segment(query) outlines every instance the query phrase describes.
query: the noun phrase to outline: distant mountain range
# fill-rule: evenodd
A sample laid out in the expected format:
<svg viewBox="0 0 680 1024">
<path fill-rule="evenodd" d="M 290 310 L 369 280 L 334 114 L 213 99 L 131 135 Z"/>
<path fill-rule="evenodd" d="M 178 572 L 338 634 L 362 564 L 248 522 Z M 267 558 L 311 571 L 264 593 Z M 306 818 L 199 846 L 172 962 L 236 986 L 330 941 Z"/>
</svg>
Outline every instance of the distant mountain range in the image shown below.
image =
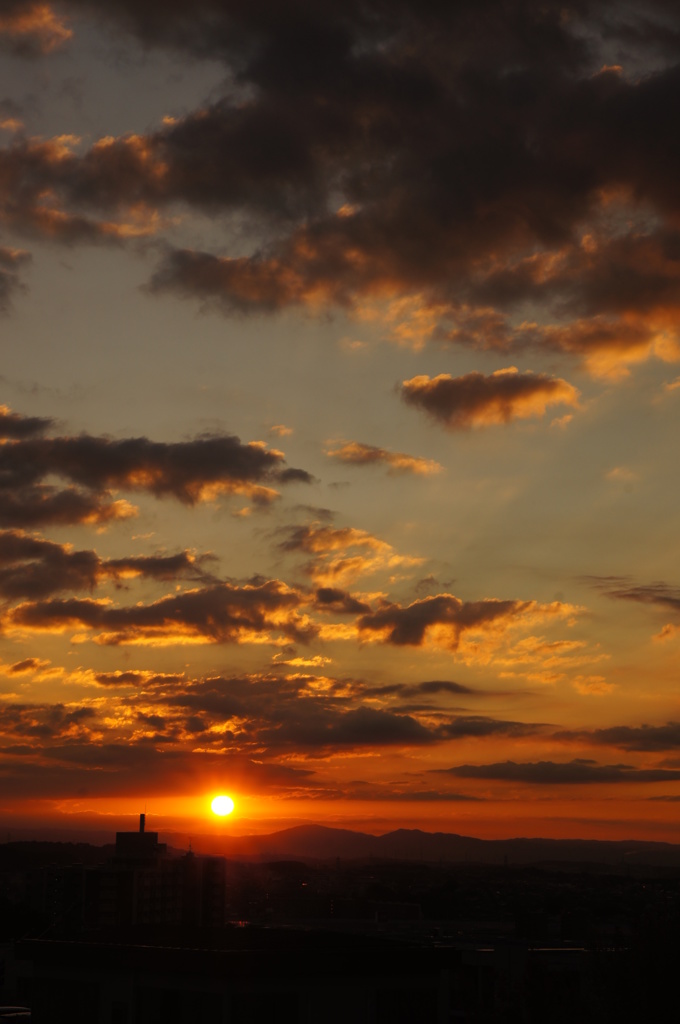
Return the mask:
<svg viewBox="0 0 680 1024">
<path fill-rule="evenodd" d="M 190 843 L 196 853 L 219 855 L 240 860 L 296 860 L 312 862 L 332 861 L 338 858 L 347 860 L 409 861 L 482 864 L 598 864 L 622 867 L 629 865 L 680 867 L 680 845 L 666 843 L 631 840 L 619 841 L 526 838 L 486 840 L 450 833 L 430 833 L 415 829 L 401 829 L 379 836 L 361 832 L 318 825 L 302 825 L 263 835 L 255 834 L 242 836 L 161 832 L 159 838 L 176 851 L 188 848 Z M 82 842 L 101 846 L 114 842 L 114 833 L 82 829 L 72 832 L 65 829 L 16 829 L 6 838 L 18 841 Z"/>
<path fill-rule="evenodd" d="M 598 863 L 612 865 L 639 864 L 680 867 L 680 845 L 656 842 L 553 839 L 529 839 L 485 840 L 448 833 L 430 833 L 419 830 L 400 829 L 381 836 L 318 825 L 303 825 L 264 835 L 232 836 L 194 836 L 194 848 L 197 852 L 218 853 L 241 859 L 287 859 L 325 861 L 337 858 L 354 860 L 374 858 L 380 860 L 499 864 L 524 864 L 558 862 L 581 863 Z M 175 844 L 177 839 L 167 836 L 169 842 Z"/>
</svg>

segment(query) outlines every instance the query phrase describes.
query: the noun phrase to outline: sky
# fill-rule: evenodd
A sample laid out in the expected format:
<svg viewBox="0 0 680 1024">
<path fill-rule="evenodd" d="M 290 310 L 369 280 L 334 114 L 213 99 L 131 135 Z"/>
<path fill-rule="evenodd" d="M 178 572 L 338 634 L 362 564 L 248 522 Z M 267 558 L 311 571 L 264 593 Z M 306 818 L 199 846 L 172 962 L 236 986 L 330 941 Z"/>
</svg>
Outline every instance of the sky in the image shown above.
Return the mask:
<svg viewBox="0 0 680 1024">
<path fill-rule="evenodd" d="M 3 829 L 121 827 L 143 809 L 160 829 L 248 833 L 312 822 L 373 832 L 412 827 L 487 837 L 535 836 L 680 840 L 679 545 L 680 307 L 680 14 L 675 2 L 379 0 L 63 0 L 0 0 L 0 824 Z M 231 794 L 237 809 L 225 823 L 212 818 L 208 805 L 216 793 Z"/>
</svg>

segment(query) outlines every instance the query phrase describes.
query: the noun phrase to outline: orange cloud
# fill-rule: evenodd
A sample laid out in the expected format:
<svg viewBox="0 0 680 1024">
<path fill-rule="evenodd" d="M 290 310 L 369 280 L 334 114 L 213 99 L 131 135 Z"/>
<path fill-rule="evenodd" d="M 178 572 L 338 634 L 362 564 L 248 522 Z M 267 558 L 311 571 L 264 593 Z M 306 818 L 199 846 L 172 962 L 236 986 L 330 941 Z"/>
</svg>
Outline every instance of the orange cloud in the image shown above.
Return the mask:
<svg viewBox="0 0 680 1024">
<path fill-rule="evenodd" d="M 680 350 L 673 327 L 665 319 L 657 319 L 652 315 L 639 316 L 629 314 L 619 318 L 600 316 L 578 319 L 563 326 L 522 323 L 518 332 L 519 338 L 526 343 L 579 355 L 592 375 L 616 380 L 629 375 L 629 367 L 655 357 L 667 363 L 680 360 Z"/>
<path fill-rule="evenodd" d="M 313 624 L 297 611 L 304 602 L 300 593 L 275 580 L 255 586 L 238 587 L 227 584 L 219 584 L 164 597 L 150 604 L 116 608 L 110 600 L 82 598 L 25 602 L 5 611 L 0 618 L 0 625 L 7 634 L 22 635 L 35 632 L 58 633 L 80 629 L 84 631 L 77 639 L 94 637 L 98 643 L 113 646 L 127 645 L 165 646 L 175 644 L 232 643 L 276 643 L 280 637 L 295 641 L 307 642 L 316 634 Z"/>
<path fill-rule="evenodd" d="M 515 368 L 507 368 L 489 376 L 475 372 L 456 378 L 444 373 L 434 378 L 423 375 L 404 381 L 401 387 L 402 398 L 409 404 L 422 409 L 435 419 L 452 429 L 466 429 L 510 422 L 514 420 L 543 416 L 550 404 L 578 405 L 578 391 L 564 380 L 530 372 L 519 374 Z"/>
<path fill-rule="evenodd" d="M 344 463 L 356 465 L 372 465 L 381 464 L 386 465 L 390 474 L 398 474 L 431 475 L 441 472 L 443 467 L 436 461 L 409 455 L 354 441 L 348 442 L 339 442 L 340 447 L 326 449 L 326 455 L 331 458 Z"/>
<path fill-rule="evenodd" d="M 279 544 L 281 550 L 288 552 L 300 551 L 314 555 L 304 568 L 321 587 L 336 587 L 346 585 L 359 577 L 380 570 L 414 566 L 422 563 L 421 558 L 396 554 L 392 546 L 365 531 L 351 527 L 338 528 L 314 524 L 304 526 L 287 528 L 287 538 Z"/>
<path fill-rule="evenodd" d="M 0 39 L 20 54 L 27 55 L 48 54 L 60 48 L 74 35 L 64 21 L 60 19 L 49 4 L 37 2 L 12 9 L 0 14 Z"/>
<path fill-rule="evenodd" d="M 612 693 L 616 689 L 615 684 L 608 682 L 605 677 L 597 675 L 579 675 L 572 680 L 573 687 L 580 693 L 587 696 L 604 696 Z"/>
</svg>

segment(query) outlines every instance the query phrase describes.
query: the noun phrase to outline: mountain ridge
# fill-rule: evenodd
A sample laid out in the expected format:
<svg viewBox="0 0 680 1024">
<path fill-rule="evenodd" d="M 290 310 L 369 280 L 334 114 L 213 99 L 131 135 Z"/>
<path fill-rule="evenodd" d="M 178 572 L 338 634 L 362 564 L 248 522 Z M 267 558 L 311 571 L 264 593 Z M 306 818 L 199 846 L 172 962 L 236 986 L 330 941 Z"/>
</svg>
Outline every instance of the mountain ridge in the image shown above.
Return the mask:
<svg viewBox="0 0 680 1024">
<path fill-rule="evenodd" d="M 265 859 L 327 860 L 336 858 L 351 859 L 377 858 L 400 861 L 505 863 L 526 864 L 548 861 L 620 863 L 680 866 L 680 845 L 664 842 L 632 839 L 622 840 L 577 839 L 517 837 L 509 839 L 485 839 L 444 832 L 429 833 L 419 829 L 399 829 L 380 835 L 322 825 L 300 825 L 262 835 L 232 836 L 194 836 L 194 848 L 200 852 L 222 852 L 225 856 Z"/>
</svg>

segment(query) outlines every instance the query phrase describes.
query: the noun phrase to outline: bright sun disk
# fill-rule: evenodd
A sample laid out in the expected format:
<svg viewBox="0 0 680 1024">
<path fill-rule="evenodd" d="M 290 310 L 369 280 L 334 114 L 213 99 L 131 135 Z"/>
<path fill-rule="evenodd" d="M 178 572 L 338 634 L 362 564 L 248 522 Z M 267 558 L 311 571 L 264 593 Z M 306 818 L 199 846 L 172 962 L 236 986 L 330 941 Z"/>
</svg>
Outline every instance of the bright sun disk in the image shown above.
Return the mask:
<svg viewBox="0 0 680 1024">
<path fill-rule="evenodd" d="M 231 797 L 224 795 L 218 795 L 212 800 L 211 807 L 213 813 L 219 816 L 226 816 L 232 813 L 234 809 L 234 802 Z"/>
</svg>

